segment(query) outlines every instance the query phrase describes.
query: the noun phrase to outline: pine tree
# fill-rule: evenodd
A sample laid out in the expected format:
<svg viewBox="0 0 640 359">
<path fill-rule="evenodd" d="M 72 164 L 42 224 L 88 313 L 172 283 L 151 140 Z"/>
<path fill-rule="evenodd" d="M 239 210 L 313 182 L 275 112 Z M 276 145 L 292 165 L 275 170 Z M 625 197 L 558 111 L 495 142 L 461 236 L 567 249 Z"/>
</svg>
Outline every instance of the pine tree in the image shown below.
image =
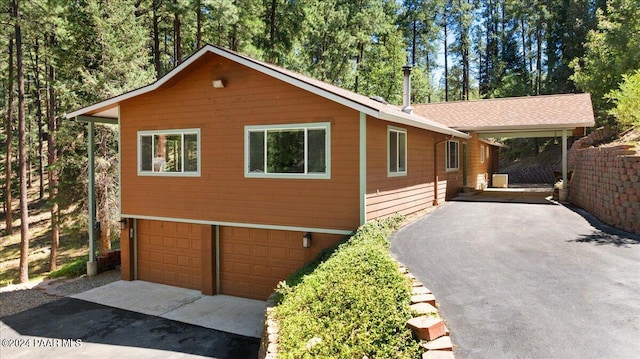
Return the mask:
<svg viewBox="0 0 640 359">
<path fill-rule="evenodd" d="M 586 54 L 573 60 L 572 65 L 575 72 L 572 78 L 580 89 L 591 93 L 599 124 L 605 124 L 613 121 L 608 112 L 612 107 L 612 103 L 604 96 L 611 91 L 618 88 L 618 84 L 622 82 L 624 75 L 631 75 L 635 70 L 640 69 L 640 18 L 640 2 L 633 0 L 609 0 L 607 4 L 607 11 L 598 11 L 598 28 L 588 33 L 588 40 L 585 46 Z"/>
</svg>

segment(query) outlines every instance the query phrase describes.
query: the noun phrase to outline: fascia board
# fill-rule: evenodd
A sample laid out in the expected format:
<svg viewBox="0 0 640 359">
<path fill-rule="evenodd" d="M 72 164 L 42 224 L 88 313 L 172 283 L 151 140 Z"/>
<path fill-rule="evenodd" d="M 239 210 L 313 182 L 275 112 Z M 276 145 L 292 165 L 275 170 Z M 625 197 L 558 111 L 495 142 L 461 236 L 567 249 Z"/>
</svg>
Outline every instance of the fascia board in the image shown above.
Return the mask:
<svg viewBox="0 0 640 359">
<path fill-rule="evenodd" d="M 433 124 L 425 121 L 421 121 L 407 117 L 397 115 L 392 113 L 384 112 L 380 112 L 377 118 L 388 121 L 396 123 L 419 128 L 428 130 L 439 133 L 450 135 L 464 139 L 468 139 L 472 136 L 463 132 L 453 129 L 447 127 L 443 125 Z"/>
<path fill-rule="evenodd" d="M 559 130 L 566 129 L 573 129 L 577 127 L 591 127 L 596 124 L 593 122 L 582 122 L 580 123 L 569 123 L 547 124 L 521 125 L 511 125 L 489 126 L 467 126 L 453 127 L 456 129 L 462 131 L 486 132 L 490 131 L 497 132 L 535 131 Z"/>
</svg>

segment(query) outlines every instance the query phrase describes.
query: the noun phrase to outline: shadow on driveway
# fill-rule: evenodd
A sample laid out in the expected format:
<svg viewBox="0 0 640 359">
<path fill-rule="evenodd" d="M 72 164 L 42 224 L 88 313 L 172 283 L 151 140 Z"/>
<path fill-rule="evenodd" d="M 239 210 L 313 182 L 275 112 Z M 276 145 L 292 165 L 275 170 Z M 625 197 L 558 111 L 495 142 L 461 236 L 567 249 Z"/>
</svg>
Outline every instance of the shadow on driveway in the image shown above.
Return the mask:
<svg viewBox="0 0 640 359">
<path fill-rule="evenodd" d="M 567 207 L 584 218 L 595 230 L 590 234 L 579 236 L 578 238 L 570 240 L 567 242 L 588 243 L 592 243 L 598 245 L 611 245 L 619 247 L 628 247 L 628 245 L 640 245 L 640 235 L 632 234 L 607 225 L 602 223 L 594 216 L 588 212 L 569 204 Z"/>
<path fill-rule="evenodd" d="M 260 340 L 157 317 L 106 306 L 72 298 L 64 298 L 20 313 L 0 318 L 4 326 L 8 326 L 21 336 L 32 337 L 81 340 L 83 345 L 78 350 L 87 350 L 91 343 L 150 349 L 219 358 L 240 359 L 257 357 Z M 30 357 L 43 357 L 48 352 L 39 353 L 35 351 L 30 353 Z M 3 330 L 3 339 L 9 338 L 7 330 Z M 97 350 L 108 350 L 109 346 L 100 346 Z M 32 347 L 23 349 L 29 351 L 37 349 Z M 91 352 L 99 357 L 99 353 Z M 2 348 L 6 351 L 12 348 Z"/>
</svg>

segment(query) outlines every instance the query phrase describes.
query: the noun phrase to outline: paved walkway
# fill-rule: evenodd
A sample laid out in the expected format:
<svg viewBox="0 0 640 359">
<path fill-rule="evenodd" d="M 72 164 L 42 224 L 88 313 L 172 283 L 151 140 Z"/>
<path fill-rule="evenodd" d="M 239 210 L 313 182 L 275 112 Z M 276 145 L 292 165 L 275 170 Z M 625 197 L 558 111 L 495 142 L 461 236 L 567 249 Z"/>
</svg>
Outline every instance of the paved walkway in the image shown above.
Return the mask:
<svg viewBox="0 0 640 359">
<path fill-rule="evenodd" d="M 413 274 L 435 293 L 442 314 L 451 331 L 457 359 L 474 358 L 640 358 L 640 238 L 610 229 L 564 206 L 555 204 L 543 205 L 536 204 L 474 201 L 470 202 L 450 202 L 396 233 L 392 239 L 392 254 L 411 270 Z"/>
</svg>

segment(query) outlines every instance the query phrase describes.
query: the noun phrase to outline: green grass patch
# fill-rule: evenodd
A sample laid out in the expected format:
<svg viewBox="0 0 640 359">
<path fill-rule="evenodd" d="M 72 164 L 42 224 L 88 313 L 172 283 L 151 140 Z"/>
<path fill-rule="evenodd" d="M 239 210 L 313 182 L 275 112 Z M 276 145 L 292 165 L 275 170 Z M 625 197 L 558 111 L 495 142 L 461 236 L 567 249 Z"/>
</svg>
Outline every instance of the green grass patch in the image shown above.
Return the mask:
<svg viewBox="0 0 640 359">
<path fill-rule="evenodd" d="M 53 278 L 66 277 L 71 278 L 80 276 L 86 273 L 87 266 L 88 256 L 81 256 L 66 264 L 61 268 L 57 270 L 50 273 L 48 278 Z"/>
<path fill-rule="evenodd" d="M 411 291 L 409 282 L 398 270 L 397 265 L 388 252 L 388 236 L 399 227 L 404 218 L 395 217 L 386 220 L 370 222 L 364 225 L 347 241 L 341 244 L 332 252 L 322 253 L 315 263 L 292 275 L 278 290 L 282 296 L 280 304 L 275 308 L 275 315 L 279 323 L 279 355 L 283 358 L 339 358 L 416 358 L 420 356 L 420 347 L 405 323 L 412 316 L 409 308 Z"/>
</svg>

